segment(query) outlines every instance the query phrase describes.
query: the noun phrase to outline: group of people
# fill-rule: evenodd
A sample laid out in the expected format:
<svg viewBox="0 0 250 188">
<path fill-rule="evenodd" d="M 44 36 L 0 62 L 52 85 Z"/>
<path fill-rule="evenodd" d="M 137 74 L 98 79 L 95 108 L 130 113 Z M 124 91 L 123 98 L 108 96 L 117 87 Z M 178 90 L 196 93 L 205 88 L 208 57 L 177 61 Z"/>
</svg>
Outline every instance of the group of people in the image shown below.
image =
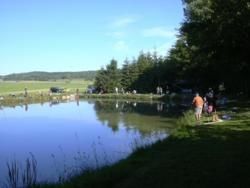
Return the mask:
<svg viewBox="0 0 250 188">
<path fill-rule="evenodd" d="M 216 113 L 216 102 L 217 98 L 214 93 L 212 89 L 213 88 L 209 88 L 208 92 L 206 94 L 203 98 L 198 94 L 200 93 L 196 93 L 195 97 L 193 99 L 192 104 L 194 105 L 195 109 L 195 118 L 197 122 L 200 122 L 201 120 L 201 116 L 202 112 L 208 113 L 207 114 L 212 116 L 212 121 L 218 121 L 218 117 Z"/>
<path fill-rule="evenodd" d="M 157 86 L 156 90 L 156 94 L 161 95 L 163 94 L 163 88 L 159 86 Z"/>
<path fill-rule="evenodd" d="M 114 89 L 114 93 L 119 94 L 119 93 L 124 94 L 131 94 L 129 93 L 136 94 L 137 93 L 137 89 L 136 91 L 135 89 L 131 91 L 127 91 L 125 92 L 124 88 L 118 89 L 120 88 L 116 87 Z M 98 94 L 100 94 L 104 93 L 102 89 L 101 92 Z"/>
<path fill-rule="evenodd" d="M 162 87 L 158 86 L 156 88 L 156 94 L 161 95 L 163 95 L 164 94 L 163 89 Z M 170 92 L 168 84 L 166 87 L 166 94 L 169 94 Z"/>
</svg>

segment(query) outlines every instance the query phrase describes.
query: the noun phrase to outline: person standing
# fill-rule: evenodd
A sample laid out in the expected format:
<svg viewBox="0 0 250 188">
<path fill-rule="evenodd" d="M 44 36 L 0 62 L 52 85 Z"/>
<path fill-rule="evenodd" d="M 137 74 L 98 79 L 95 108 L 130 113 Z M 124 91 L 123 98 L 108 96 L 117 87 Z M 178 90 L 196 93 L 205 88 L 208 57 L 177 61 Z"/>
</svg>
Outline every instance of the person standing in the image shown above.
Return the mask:
<svg viewBox="0 0 250 188">
<path fill-rule="evenodd" d="M 160 87 L 158 85 L 156 89 L 156 94 L 158 95 L 160 92 Z"/>
<path fill-rule="evenodd" d="M 118 87 L 115 87 L 115 93 L 118 94 Z"/>
<path fill-rule="evenodd" d="M 159 95 L 162 95 L 163 94 L 163 90 L 162 87 L 159 87 Z"/>
<path fill-rule="evenodd" d="M 212 89 L 213 88 L 209 88 L 209 89 L 206 95 L 207 107 L 208 105 L 207 112 L 210 116 L 215 109 L 215 98 L 214 93 Z"/>
<path fill-rule="evenodd" d="M 199 96 L 199 93 L 196 93 L 195 97 L 193 99 L 192 103 L 195 107 L 195 118 L 197 122 L 200 122 L 202 110 L 204 103 L 203 99 Z"/>
<path fill-rule="evenodd" d="M 27 97 L 28 95 L 28 91 L 26 87 L 24 89 L 24 97 Z"/>
<path fill-rule="evenodd" d="M 166 94 L 168 95 L 170 92 L 168 84 L 166 87 Z"/>
</svg>

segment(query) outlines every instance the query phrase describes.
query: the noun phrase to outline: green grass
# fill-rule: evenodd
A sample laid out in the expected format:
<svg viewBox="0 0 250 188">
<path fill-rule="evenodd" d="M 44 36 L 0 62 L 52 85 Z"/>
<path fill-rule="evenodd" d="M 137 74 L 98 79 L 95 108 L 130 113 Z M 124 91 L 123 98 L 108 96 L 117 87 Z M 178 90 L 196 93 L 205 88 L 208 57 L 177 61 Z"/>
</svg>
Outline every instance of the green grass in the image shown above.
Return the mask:
<svg viewBox="0 0 250 188">
<path fill-rule="evenodd" d="M 190 122 L 194 121 L 193 113 L 189 112 L 183 118 L 189 121 L 185 126 L 185 120 L 178 121 L 179 127 L 170 137 L 147 148 L 139 149 L 128 158 L 119 162 L 112 166 L 103 168 L 99 170 L 86 172 L 84 174 L 74 178 L 67 182 L 54 185 L 43 185 L 42 188 L 68 188 L 72 187 L 77 188 L 87 187 L 96 188 L 141 188 L 161 188 L 165 187 L 176 188 L 191 187 L 189 188 L 233 187 L 237 188 L 244 187 L 249 187 L 250 182 L 250 109 L 247 105 L 243 105 L 236 103 L 239 108 L 238 112 L 233 112 L 231 106 L 220 112 L 222 116 L 224 112 L 232 115 L 232 120 L 230 120 L 210 125 L 201 125 L 197 126 Z"/>
<path fill-rule="evenodd" d="M 0 106 L 13 106 L 21 104 L 25 104 L 38 103 L 54 100 L 55 97 L 56 99 L 57 100 L 65 100 L 62 98 L 76 92 L 76 89 L 79 89 L 79 92 L 82 93 L 86 92 L 87 88 L 87 86 L 93 83 L 92 81 L 78 80 L 58 80 L 56 81 L 17 81 L 19 82 L 11 81 L 1 81 L 0 84 Z M 51 87 L 57 87 L 64 88 L 66 93 L 49 95 L 50 86 Z M 28 97 L 24 97 L 24 88 L 27 88 L 28 93 Z"/>
<path fill-rule="evenodd" d="M 70 80 L 59 80 L 57 81 L 17 81 L 19 82 L 13 81 L 1 81 L 0 84 L 0 95 L 4 95 L 20 93 L 24 93 L 24 88 L 28 88 L 28 92 L 40 92 L 38 91 L 48 92 L 50 87 L 59 87 L 64 88 L 70 91 L 75 91 L 77 87 L 81 92 L 87 91 L 86 90 L 87 86 L 93 83 L 91 81 L 81 80 L 74 80 L 68 81 Z"/>
</svg>

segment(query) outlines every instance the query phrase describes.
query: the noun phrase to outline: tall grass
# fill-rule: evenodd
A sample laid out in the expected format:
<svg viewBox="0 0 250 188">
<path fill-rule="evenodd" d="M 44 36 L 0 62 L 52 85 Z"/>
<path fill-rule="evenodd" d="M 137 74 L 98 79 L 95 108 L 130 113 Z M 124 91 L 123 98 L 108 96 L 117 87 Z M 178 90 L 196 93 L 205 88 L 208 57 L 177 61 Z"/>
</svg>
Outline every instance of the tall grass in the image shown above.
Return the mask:
<svg viewBox="0 0 250 188">
<path fill-rule="evenodd" d="M 31 154 L 31 158 L 27 158 L 26 161 L 25 169 L 24 170 L 22 174 L 22 180 L 24 187 L 30 188 L 31 187 L 35 185 L 37 181 L 37 162 L 33 154 Z"/>
<path fill-rule="evenodd" d="M 192 110 L 187 110 L 189 111 L 184 112 L 182 117 L 180 117 L 177 121 L 177 125 L 182 127 L 185 126 L 190 126 L 195 124 L 195 120 L 194 113 Z"/>
<path fill-rule="evenodd" d="M 31 155 L 30 159 L 29 156 L 26 160 L 25 166 L 23 170 L 22 169 L 20 163 L 19 164 L 17 160 L 10 161 L 12 162 L 7 162 L 7 171 L 8 169 L 7 183 L 6 187 L 12 188 L 16 188 L 20 187 L 25 188 L 30 188 L 36 185 L 37 181 L 37 162 L 33 154 L 29 154 Z M 18 178 L 22 177 L 21 178 L 21 179 Z"/>
<path fill-rule="evenodd" d="M 7 180 L 7 185 L 11 188 L 17 188 L 19 180 L 19 166 L 16 160 L 15 160 L 11 162 L 7 162 L 8 173 Z"/>
</svg>

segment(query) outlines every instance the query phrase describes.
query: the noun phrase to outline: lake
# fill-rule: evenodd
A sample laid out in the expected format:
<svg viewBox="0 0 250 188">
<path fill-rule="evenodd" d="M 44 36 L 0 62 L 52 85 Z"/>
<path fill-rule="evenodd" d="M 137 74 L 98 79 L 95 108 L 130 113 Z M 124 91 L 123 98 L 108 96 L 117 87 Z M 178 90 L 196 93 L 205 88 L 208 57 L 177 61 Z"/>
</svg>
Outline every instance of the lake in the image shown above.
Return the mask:
<svg viewBox="0 0 250 188">
<path fill-rule="evenodd" d="M 92 168 L 97 168 L 104 165 L 113 163 L 126 157 L 133 152 L 136 148 L 151 144 L 168 136 L 174 128 L 175 119 L 171 117 L 175 107 L 161 102 L 143 102 L 121 101 L 97 100 L 79 100 L 81 101 L 57 102 L 58 101 L 38 104 L 23 105 L 12 107 L 0 107 L 0 182 L 3 183 L 7 181 L 7 163 L 11 164 L 15 160 L 22 172 L 25 166 L 25 160 L 34 156 L 37 162 L 38 181 L 57 181 L 61 178 L 66 178 L 71 175 L 85 169 Z"/>
</svg>

